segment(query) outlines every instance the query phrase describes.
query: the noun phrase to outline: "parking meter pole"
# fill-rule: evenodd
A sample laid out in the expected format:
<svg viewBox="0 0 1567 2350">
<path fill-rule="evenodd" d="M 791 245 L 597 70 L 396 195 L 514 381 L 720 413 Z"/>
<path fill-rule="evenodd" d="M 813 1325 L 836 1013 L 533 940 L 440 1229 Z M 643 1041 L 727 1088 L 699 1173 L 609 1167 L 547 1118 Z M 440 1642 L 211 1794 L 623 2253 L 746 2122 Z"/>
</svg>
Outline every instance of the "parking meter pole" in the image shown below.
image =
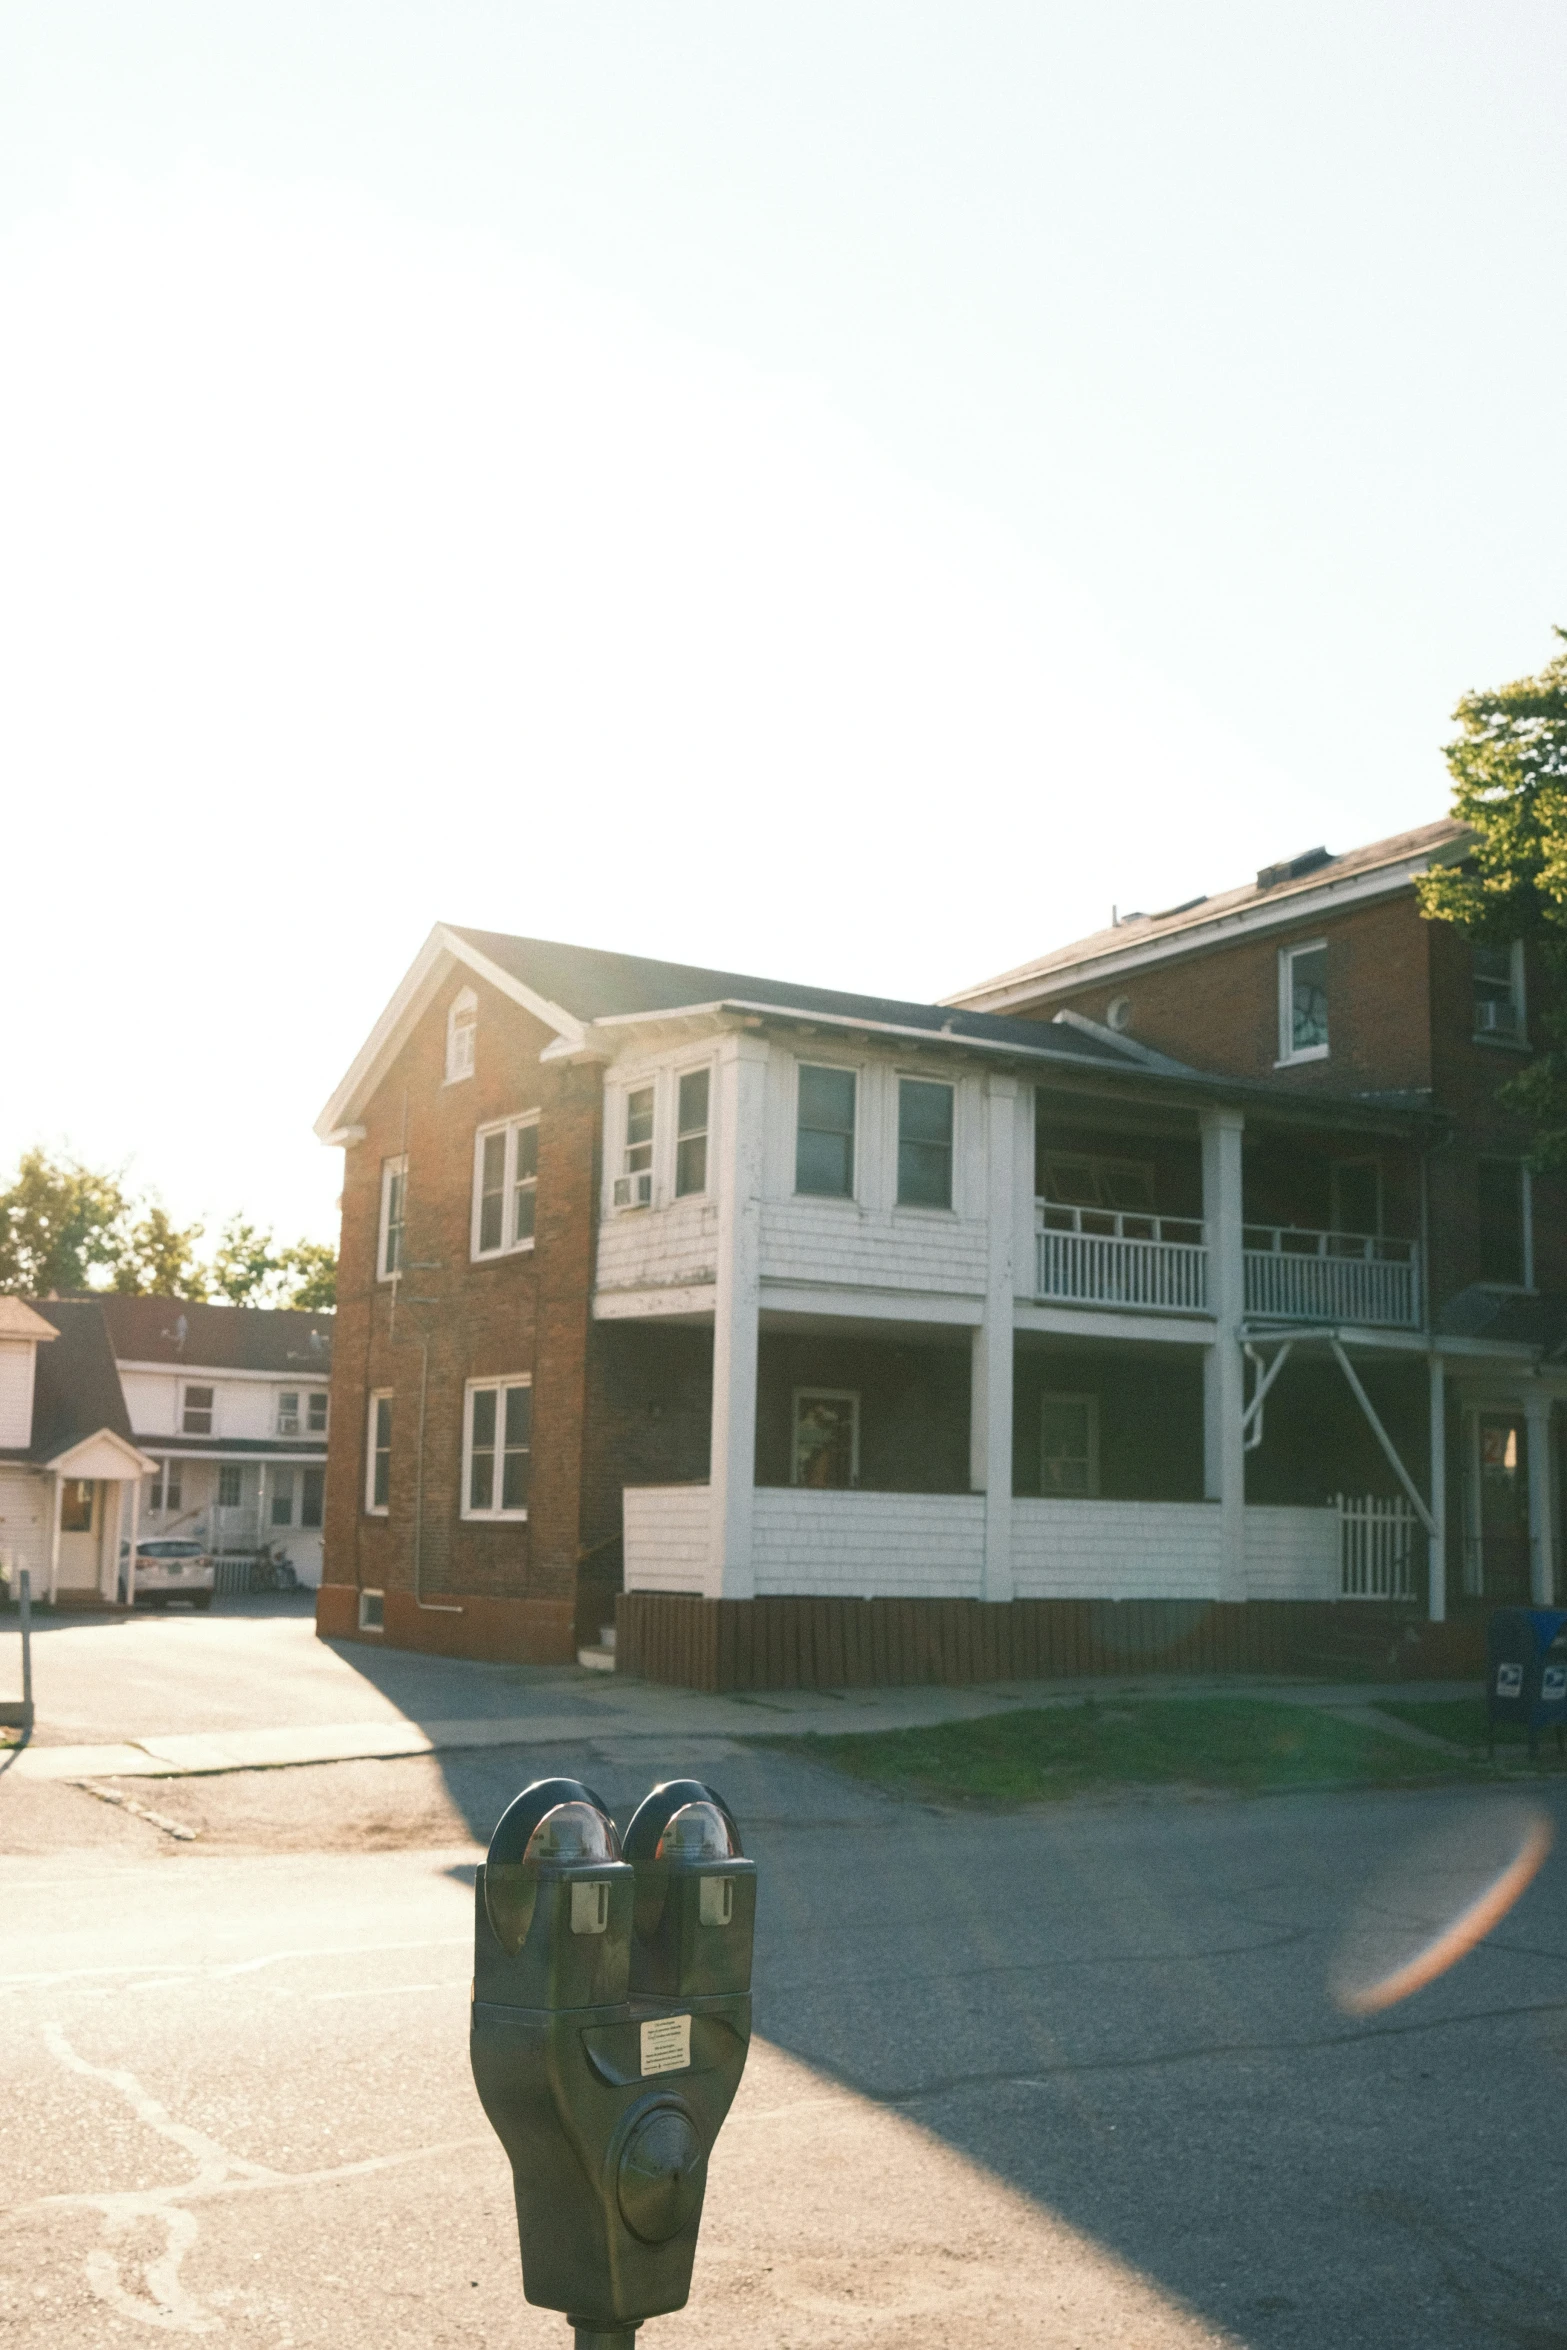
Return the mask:
<svg viewBox="0 0 1567 2350">
<path fill-rule="evenodd" d="M 605 2328 L 591 2322 L 574 2327 L 575 2350 L 635 2350 L 636 2327 L 620 2327 Z"/>
</svg>

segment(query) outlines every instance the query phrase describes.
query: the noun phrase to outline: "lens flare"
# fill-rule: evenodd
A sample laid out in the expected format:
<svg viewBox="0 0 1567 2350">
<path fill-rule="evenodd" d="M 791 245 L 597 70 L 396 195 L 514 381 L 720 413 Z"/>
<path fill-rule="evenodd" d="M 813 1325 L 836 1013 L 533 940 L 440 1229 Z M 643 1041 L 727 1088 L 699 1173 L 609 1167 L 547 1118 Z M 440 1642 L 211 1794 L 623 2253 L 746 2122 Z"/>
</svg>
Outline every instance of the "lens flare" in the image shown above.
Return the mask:
<svg viewBox="0 0 1567 2350">
<path fill-rule="evenodd" d="M 1385 1874 L 1356 1917 L 1333 1967 L 1332 1988 L 1336 2003 L 1350 2015 L 1367 2016 L 1381 2012 L 1430 1984 L 1470 1953 L 1510 1911 L 1537 1874 L 1554 1840 L 1550 1823 L 1542 1814 L 1512 1804 L 1472 1809 L 1426 1839 Z"/>
</svg>

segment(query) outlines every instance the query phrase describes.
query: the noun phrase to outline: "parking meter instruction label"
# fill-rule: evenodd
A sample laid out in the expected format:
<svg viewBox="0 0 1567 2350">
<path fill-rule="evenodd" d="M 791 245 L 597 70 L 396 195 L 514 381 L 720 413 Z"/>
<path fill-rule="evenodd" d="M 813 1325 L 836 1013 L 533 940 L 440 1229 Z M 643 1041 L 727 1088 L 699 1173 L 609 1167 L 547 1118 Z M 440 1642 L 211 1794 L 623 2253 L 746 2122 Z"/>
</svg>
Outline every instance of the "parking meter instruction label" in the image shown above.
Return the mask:
<svg viewBox="0 0 1567 2350">
<path fill-rule="evenodd" d="M 643 2021 L 640 2027 L 641 2072 L 644 2077 L 690 2069 L 691 2015 L 683 2014 Z"/>
</svg>

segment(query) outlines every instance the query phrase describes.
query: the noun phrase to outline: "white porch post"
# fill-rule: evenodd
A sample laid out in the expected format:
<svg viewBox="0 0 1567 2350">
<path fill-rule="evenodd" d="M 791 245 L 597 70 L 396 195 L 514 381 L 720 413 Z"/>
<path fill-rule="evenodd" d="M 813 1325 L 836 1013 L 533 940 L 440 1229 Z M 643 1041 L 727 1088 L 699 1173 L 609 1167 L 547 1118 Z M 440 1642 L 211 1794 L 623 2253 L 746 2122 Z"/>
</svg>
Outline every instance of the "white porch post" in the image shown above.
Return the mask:
<svg viewBox="0 0 1567 2350">
<path fill-rule="evenodd" d="M 709 1596 L 746 1599 L 754 1596 L 753 1536 L 759 1321 L 760 1231 L 767 1047 L 762 1038 L 730 1033 L 720 1045 L 717 1069 L 717 1178 L 719 1225 L 716 1272 L 710 1471 L 709 1550 L 707 1584 Z"/>
<path fill-rule="evenodd" d="M 48 1597 L 51 1607 L 56 1604 L 58 1584 L 63 1508 L 63 1475 L 57 1471 L 53 1478 L 53 1506 L 51 1532 Z"/>
<path fill-rule="evenodd" d="M 1012 1555 L 1014 1282 L 1014 1206 L 1018 1085 L 1012 1077 L 991 1075 L 986 1080 L 985 1108 L 987 1239 L 987 1279 L 983 1321 L 973 1334 L 971 1382 L 971 1486 L 986 1495 L 983 1597 L 988 1602 L 1010 1601 L 1013 1595 Z"/>
<path fill-rule="evenodd" d="M 124 1480 L 115 1480 L 106 1486 L 100 1541 L 97 1584 L 99 1598 L 109 1601 L 113 1594 L 111 1578 L 117 1570 L 119 1537 L 124 1515 Z M 110 1502 L 111 1491 L 113 1507 L 111 1511 Z"/>
<path fill-rule="evenodd" d="M 1208 1255 L 1209 1306 L 1216 1319 L 1215 1339 L 1204 1355 L 1205 1497 L 1219 1503 L 1220 1598 L 1240 1602 L 1247 1596 L 1245 1550 L 1244 1359 L 1241 1350 L 1241 1326 L 1245 1312 L 1243 1240 L 1242 1158 L 1243 1114 L 1231 1108 L 1214 1108 L 1200 1113 L 1204 1212 Z"/>
<path fill-rule="evenodd" d="M 136 1553 L 139 1531 L 139 1504 L 142 1478 L 139 1473 L 130 1483 L 130 1519 L 129 1542 L 126 1565 L 126 1606 L 134 1609 L 135 1588 L 134 1581 Z"/>
<path fill-rule="evenodd" d="M 1556 1587 L 1555 1534 L 1551 1505 L 1550 1450 L 1552 1397 L 1535 1383 L 1526 1392 L 1525 1407 L 1528 1438 L 1528 1479 L 1531 1544 L 1531 1594 L 1535 1606 L 1554 1606 Z"/>
<path fill-rule="evenodd" d="M 1429 1538 L 1428 1615 L 1432 1622 L 1445 1621 L 1447 1556 L 1445 1417 L 1445 1378 L 1442 1358 L 1434 1353 L 1429 1357 L 1430 1507 L 1436 1530 Z"/>
</svg>

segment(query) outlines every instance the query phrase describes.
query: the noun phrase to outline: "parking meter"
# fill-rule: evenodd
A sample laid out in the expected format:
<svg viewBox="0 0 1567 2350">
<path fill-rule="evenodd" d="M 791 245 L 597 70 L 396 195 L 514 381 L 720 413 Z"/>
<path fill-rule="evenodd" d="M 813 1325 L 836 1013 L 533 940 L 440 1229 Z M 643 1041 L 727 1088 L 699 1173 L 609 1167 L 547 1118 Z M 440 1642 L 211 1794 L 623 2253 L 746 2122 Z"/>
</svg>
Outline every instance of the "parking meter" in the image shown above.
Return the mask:
<svg viewBox="0 0 1567 2350">
<path fill-rule="evenodd" d="M 712 2144 L 738 2088 L 748 2046 L 755 1875 L 723 1799 L 697 1781 L 668 1782 L 645 1797 L 628 1827 L 624 1852 L 605 1804 L 579 1781 L 551 1778 L 525 1788 L 502 1817 L 476 1880 L 471 2062 L 479 2096 L 512 2164 L 525 2298 L 567 2313 L 583 2350 L 629 2350 L 638 2323 L 686 2304 Z"/>
</svg>

